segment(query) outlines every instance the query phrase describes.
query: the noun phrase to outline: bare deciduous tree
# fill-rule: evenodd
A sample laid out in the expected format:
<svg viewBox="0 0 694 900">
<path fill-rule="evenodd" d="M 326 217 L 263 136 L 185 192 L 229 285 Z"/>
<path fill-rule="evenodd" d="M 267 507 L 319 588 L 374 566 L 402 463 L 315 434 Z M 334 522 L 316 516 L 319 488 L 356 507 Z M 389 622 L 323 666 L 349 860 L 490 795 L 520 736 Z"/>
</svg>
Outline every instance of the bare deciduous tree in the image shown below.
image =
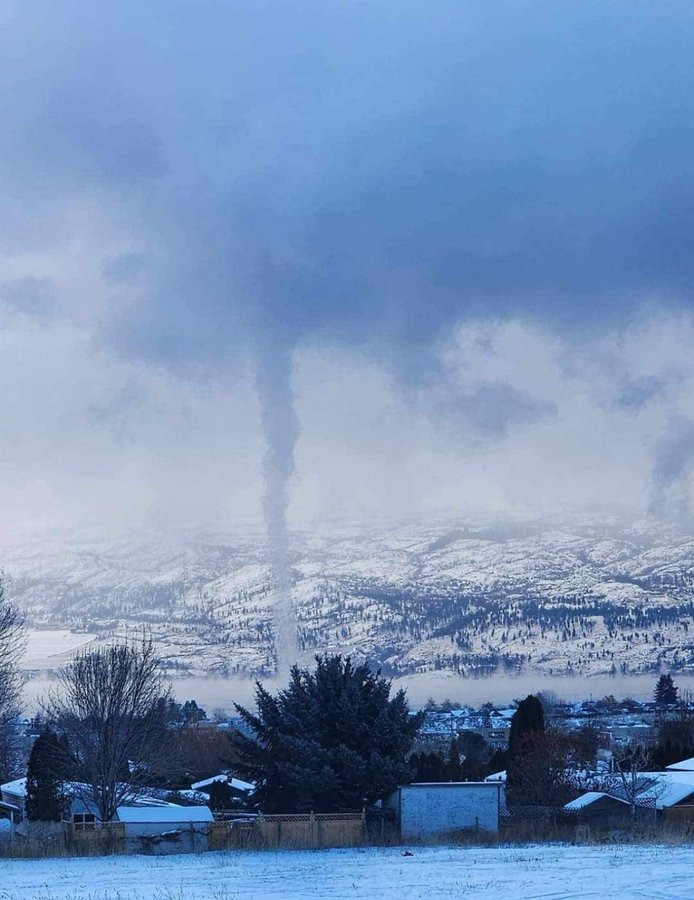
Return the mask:
<svg viewBox="0 0 694 900">
<path fill-rule="evenodd" d="M 103 821 L 112 821 L 118 807 L 140 795 L 170 768 L 173 744 L 168 719 L 169 688 L 163 682 L 152 641 L 145 639 L 138 643 L 128 643 L 83 650 L 59 673 L 59 690 L 48 698 L 44 705 L 47 718 L 55 730 L 68 741 L 70 759 L 56 761 L 62 772 L 69 771 L 75 784 L 74 791 L 86 802 L 94 805 Z"/>
<path fill-rule="evenodd" d="M 0 579 L 0 776 L 9 776 L 14 752 L 15 724 L 20 711 L 20 699 L 23 680 L 19 667 L 19 663 L 25 644 L 25 633 L 19 613 L 6 600 L 2 582 Z"/>
<path fill-rule="evenodd" d="M 652 775 L 647 774 L 651 768 L 652 760 L 652 753 L 651 749 L 641 744 L 634 744 L 613 754 L 613 762 L 614 772 L 612 776 L 612 782 L 615 786 L 617 795 L 622 797 L 629 804 L 632 823 L 636 822 L 638 809 L 645 806 L 647 802 L 646 796 L 654 803 L 663 791 L 665 786 L 662 781 L 654 780 Z"/>
</svg>

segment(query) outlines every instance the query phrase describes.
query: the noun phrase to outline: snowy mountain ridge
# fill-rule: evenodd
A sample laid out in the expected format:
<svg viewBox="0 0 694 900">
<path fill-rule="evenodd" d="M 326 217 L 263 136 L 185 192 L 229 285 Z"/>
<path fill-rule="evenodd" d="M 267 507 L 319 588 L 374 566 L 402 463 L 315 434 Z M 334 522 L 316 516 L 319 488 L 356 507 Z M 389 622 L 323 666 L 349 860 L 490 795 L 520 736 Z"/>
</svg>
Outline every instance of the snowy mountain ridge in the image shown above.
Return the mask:
<svg viewBox="0 0 694 900">
<path fill-rule="evenodd" d="M 338 650 L 371 659 L 393 675 L 445 669 L 471 676 L 529 670 L 555 675 L 652 672 L 663 666 L 694 672 L 694 534 L 656 521 L 625 522 L 609 516 L 582 516 L 564 520 L 488 521 L 461 518 L 399 524 L 343 525 L 292 534 L 293 599 L 302 662 L 325 650 Z M 98 537 L 46 538 L 0 549 L 8 594 L 35 628 L 70 627 L 106 638 L 144 624 L 151 631 L 170 670 L 182 674 L 267 675 L 275 669 L 274 594 L 261 531 L 241 530 L 232 533 L 176 532 L 108 539 Z"/>
</svg>

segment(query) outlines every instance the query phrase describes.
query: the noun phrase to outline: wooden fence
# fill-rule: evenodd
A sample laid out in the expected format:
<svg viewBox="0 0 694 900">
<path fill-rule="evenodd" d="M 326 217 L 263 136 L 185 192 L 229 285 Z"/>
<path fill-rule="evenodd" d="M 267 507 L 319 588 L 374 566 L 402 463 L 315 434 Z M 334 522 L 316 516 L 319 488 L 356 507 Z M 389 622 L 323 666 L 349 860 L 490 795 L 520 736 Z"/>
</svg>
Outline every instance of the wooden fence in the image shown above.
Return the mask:
<svg viewBox="0 0 694 900">
<path fill-rule="evenodd" d="M 278 849 L 282 848 L 311 849 L 360 846 L 366 843 L 366 831 L 365 812 L 361 811 L 331 814 L 261 815 L 252 820 L 221 820 L 210 825 L 208 831 L 209 849 Z"/>
<path fill-rule="evenodd" d="M 368 818 L 363 811 L 333 814 L 250 815 L 222 818 L 201 828 L 200 834 L 204 834 L 205 840 L 200 840 L 193 850 L 292 849 L 318 849 L 334 847 L 353 847 L 373 843 L 383 843 L 386 826 L 382 818 Z M 40 836 L 20 835 L 0 848 L 0 856 L 95 856 L 141 852 L 127 836 L 125 825 L 118 822 L 77 824 L 62 822 L 55 825 L 51 832 Z"/>
<path fill-rule="evenodd" d="M 124 853 L 126 848 L 126 834 L 124 824 L 119 822 L 72 823 L 65 822 L 65 838 L 68 851 L 77 855 L 97 856 Z"/>
<path fill-rule="evenodd" d="M 685 805 L 668 807 L 663 810 L 663 820 L 665 824 L 681 828 L 685 831 L 694 831 L 694 805 L 690 804 Z"/>
</svg>

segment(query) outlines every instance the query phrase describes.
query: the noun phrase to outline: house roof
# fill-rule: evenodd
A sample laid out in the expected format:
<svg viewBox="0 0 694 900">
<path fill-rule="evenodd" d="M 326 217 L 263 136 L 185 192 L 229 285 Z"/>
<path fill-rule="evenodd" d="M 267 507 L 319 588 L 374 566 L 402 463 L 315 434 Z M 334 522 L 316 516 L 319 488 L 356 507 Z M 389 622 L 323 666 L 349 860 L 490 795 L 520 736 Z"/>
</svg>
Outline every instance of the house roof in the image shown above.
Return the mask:
<svg viewBox="0 0 694 900">
<path fill-rule="evenodd" d="M 460 789 L 481 788 L 479 787 L 500 789 L 500 783 L 485 781 L 458 781 L 456 782 L 414 782 L 399 786 L 399 790 L 428 788 L 450 789 L 453 788 Z"/>
<path fill-rule="evenodd" d="M 658 771 L 654 772 L 638 772 L 637 777 L 637 789 L 636 801 L 642 805 L 652 805 L 657 809 L 667 808 L 681 802 L 694 793 L 694 771 Z M 620 776 L 612 775 L 607 785 L 607 793 L 616 798 L 628 799 Z"/>
<path fill-rule="evenodd" d="M 20 778 L 0 785 L 0 791 L 14 794 L 21 797 L 26 796 L 26 778 Z"/>
<path fill-rule="evenodd" d="M 251 783 L 233 777 L 223 773 L 197 782 L 191 785 L 191 790 L 196 791 L 210 786 L 215 782 L 223 782 L 228 783 L 230 787 L 239 791 L 248 792 L 255 790 L 255 785 Z"/>
<path fill-rule="evenodd" d="M 585 808 L 602 799 L 607 797 L 617 802 L 627 805 L 627 801 L 623 799 L 604 792 L 590 791 L 564 805 L 564 809 L 568 811 L 577 811 Z"/>
<path fill-rule="evenodd" d="M 484 780 L 488 782 L 506 782 L 506 770 L 502 770 L 502 771 L 488 775 Z"/>
<path fill-rule="evenodd" d="M 116 817 L 119 822 L 134 824 L 144 823 L 157 824 L 181 824 L 213 822 L 213 816 L 209 808 L 205 806 L 181 807 L 170 806 L 166 807 L 120 806 L 117 810 Z"/>
<path fill-rule="evenodd" d="M 200 805 L 206 805 L 209 801 L 209 796 L 203 792 L 192 790 L 183 789 L 175 792 L 176 795 L 186 800 L 195 802 Z"/>
<path fill-rule="evenodd" d="M 694 793 L 694 771 L 668 771 L 660 772 L 643 773 L 643 777 L 649 781 L 639 795 L 638 800 L 653 800 L 657 809 L 661 809 L 676 805 Z"/>
<path fill-rule="evenodd" d="M 666 767 L 667 770 L 684 771 L 694 771 L 694 756 L 676 763 L 674 763 Z"/>
<path fill-rule="evenodd" d="M 129 798 L 129 802 L 133 804 L 154 807 L 177 806 L 176 804 L 172 804 L 158 797 L 148 794 L 138 794 L 137 796 Z M 26 778 L 22 778 L 0 785 L 0 791 L 20 797 L 26 798 Z M 71 796 L 89 795 L 90 789 L 88 785 L 76 782 L 65 782 L 63 786 L 66 793 Z"/>
</svg>

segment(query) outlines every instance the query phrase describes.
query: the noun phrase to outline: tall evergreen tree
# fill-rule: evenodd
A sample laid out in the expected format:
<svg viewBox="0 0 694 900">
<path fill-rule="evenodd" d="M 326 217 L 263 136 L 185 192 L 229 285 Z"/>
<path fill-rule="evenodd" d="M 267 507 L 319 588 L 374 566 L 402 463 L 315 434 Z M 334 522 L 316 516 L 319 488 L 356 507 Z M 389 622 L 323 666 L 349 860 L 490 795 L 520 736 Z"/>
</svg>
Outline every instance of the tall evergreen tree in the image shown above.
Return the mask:
<svg viewBox="0 0 694 900">
<path fill-rule="evenodd" d="M 668 674 L 662 674 L 657 681 L 654 693 L 655 702 L 660 705 L 670 705 L 677 702 L 678 690 L 673 681 L 672 675 Z"/>
<path fill-rule="evenodd" d="M 61 763 L 66 757 L 66 748 L 64 743 L 54 732 L 47 730 L 38 735 L 34 742 L 28 761 L 26 789 L 26 816 L 29 821 L 60 821 L 62 814 L 63 803 L 62 792 L 62 784 L 58 774 Z"/>
<path fill-rule="evenodd" d="M 540 698 L 530 695 L 520 702 L 512 718 L 509 739 L 506 782 L 506 798 L 509 805 L 514 804 L 518 793 L 516 789 L 522 780 L 522 762 L 524 754 L 528 753 L 530 746 L 534 743 L 536 735 L 543 733 L 545 729 L 544 712 Z"/>
<path fill-rule="evenodd" d="M 388 794 L 398 785 L 412 780 L 412 771 L 406 760 L 423 717 L 411 713 L 403 690 L 390 697 L 391 682 L 365 665 L 354 665 L 350 659 L 336 655 L 316 658 L 316 670 L 292 668 L 288 687 L 273 696 L 258 683 L 256 691 L 257 713 L 236 706 L 242 720 L 254 732 L 255 738 L 241 737 L 238 745 L 244 773 L 257 784 L 255 799 L 260 808 L 268 812 L 326 812 L 355 810 Z"/>
<path fill-rule="evenodd" d="M 432 752 L 423 752 L 410 755 L 409 763 L 412 769 L 412 780 L 416 782 L 433 783 L 450 781 L 447 764 L 439 754 Z"/>
</svg>

